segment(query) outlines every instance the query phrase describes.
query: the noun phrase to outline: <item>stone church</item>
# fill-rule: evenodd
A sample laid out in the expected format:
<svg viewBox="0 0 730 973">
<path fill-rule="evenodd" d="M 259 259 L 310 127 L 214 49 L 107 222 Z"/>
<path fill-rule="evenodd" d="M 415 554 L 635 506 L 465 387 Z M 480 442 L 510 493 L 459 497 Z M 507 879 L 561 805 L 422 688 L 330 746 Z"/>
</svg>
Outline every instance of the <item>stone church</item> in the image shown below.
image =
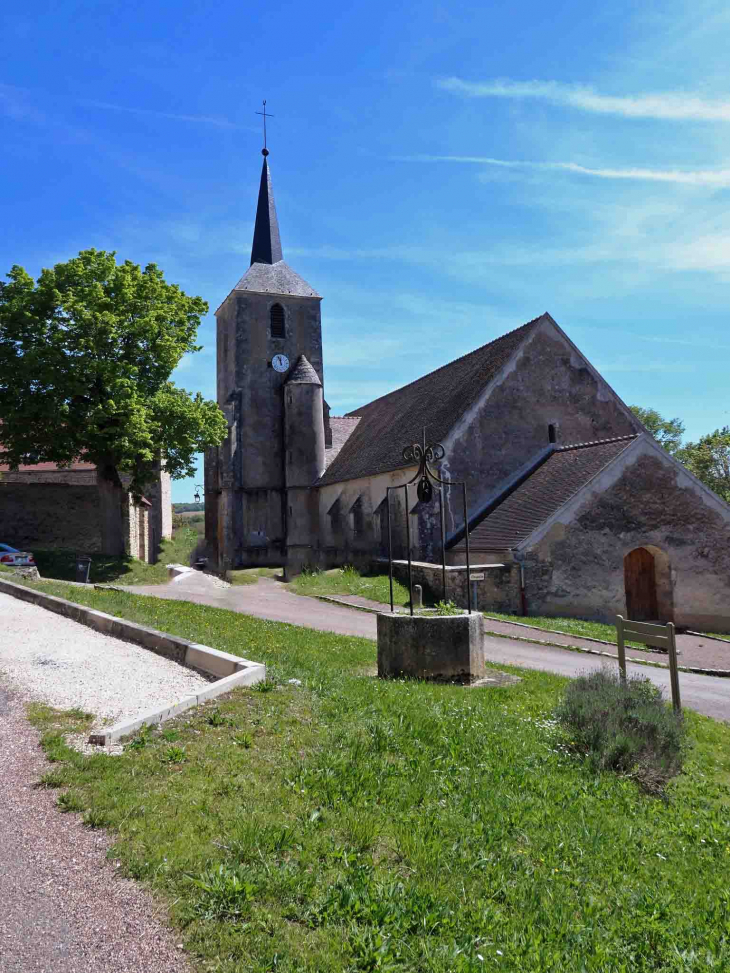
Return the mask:
<svg viewBox="0 0 730 973">
<path fill-rule="evenodd" d="M 613 620 L 616 613 L 707 631 L 730 631 L 730 507 L 663 450 L 548 313 L 345 416 L 332 416 L 325 400 L 320 295 L 284 261 L 267 156 L 264 152 L 250 266 L 217 311 L 217 397 L 230 425 L 226 442 L 205 454 L 206 534 L 210 564 L 221 570 L 235 566 L 282 565 L 289 576 L 306 566 L 369 565 L 387 555 L 388 502 L 395 555 L 403 561 L 408 533 L 416 578 L 433 597 L 440 598 L 442 545 L 438 502 L 421 503 L 411 488 L 407 510 L 403 491 L 385 492 L 414 478 L 418 467 L 403 460 L 403 447 L 422 440 L 443 445 L 446 454 L 436 468 L 443 480 L 465 481 L 469 503 L 468 527 L 478 606 L 486 610 Z M 444 496 L 448 596 L 465 601 L 465 527 L 460 488 L 446 488 Z"/>
</svg>

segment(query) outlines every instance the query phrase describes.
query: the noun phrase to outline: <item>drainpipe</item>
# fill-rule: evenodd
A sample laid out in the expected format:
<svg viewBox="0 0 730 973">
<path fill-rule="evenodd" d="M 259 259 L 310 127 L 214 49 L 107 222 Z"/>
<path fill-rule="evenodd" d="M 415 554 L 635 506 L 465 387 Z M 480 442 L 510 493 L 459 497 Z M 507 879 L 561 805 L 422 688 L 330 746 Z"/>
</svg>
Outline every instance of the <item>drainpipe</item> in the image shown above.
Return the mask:
<svg viewBox="0 0 730 973">
<path fill-rule="evenodd" d="M 513 550 L 512 552 L 514 560 L 518 563 L 520 572 L 520 596 L 521 610 L 524 617 L 528 616 L 528 612 L 527 603 L 525 583 L 524 554 Z"/>
</svg>

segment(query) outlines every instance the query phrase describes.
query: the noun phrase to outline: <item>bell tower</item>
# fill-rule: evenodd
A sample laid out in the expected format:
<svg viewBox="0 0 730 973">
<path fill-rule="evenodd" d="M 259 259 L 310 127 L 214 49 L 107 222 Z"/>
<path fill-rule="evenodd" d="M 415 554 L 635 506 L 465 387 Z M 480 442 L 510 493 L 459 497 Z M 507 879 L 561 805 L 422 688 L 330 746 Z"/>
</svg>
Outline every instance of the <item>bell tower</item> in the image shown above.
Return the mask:
<svg viewBox="0 0 730 973">
<path fill-rule="evenodd" d="M 264 148 L 250 266 L 217 310 L 217 402 L 228 418 L 229 434 L 223 445 L 206 453 L 206 537 L 209 561 L 220 569 L 241 566 L 288 564 L 288 537 L 296 535 L 299 548 L 306 542 L 304 524 L 292 524 L 295 506 L 287 501 L 287 450 L 298 437 L 291 420 L 287 423 L 285 408 L 285 387 L 302 355 L 322 388 L 323 378 L 320 295 L 284 261 L 267 152 Z M 301 430 L 303 442 L 320 442 L 320 431 Z M 309 422 L 324 425 L 323 414 L 315 418 L 309 410 Z M 316 481 L 324 467 L 314 476 L 317 459 L 307 467 Z"/>
</svg>

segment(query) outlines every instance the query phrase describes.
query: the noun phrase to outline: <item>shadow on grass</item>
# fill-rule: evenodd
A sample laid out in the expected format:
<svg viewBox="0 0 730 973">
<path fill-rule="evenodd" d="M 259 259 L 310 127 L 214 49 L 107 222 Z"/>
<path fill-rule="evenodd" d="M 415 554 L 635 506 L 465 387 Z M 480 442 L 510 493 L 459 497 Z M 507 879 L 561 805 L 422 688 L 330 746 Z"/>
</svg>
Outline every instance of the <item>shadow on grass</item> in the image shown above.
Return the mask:
<svg viewBox="0 0 730 973">
<path fill-rule="evenodd" d="M 98 584 L 109 583 L 132 584 L 160 584 L 168 582 L 167 563 L 189 564 L 194 550 L 200 541 L 198 530 L 185 526 L 174 531 L 172 540 L 166 540 L 161 543 L 157 564 L 149 564 L 128 555 L 120 556 L 92 553 L 89 581 Z M 33 551 L 41 578 L 62 581 L 76 581 L 76 555 L 81 552 L 70 549 L 47 550 L 34 548 Z"/>
</svg>

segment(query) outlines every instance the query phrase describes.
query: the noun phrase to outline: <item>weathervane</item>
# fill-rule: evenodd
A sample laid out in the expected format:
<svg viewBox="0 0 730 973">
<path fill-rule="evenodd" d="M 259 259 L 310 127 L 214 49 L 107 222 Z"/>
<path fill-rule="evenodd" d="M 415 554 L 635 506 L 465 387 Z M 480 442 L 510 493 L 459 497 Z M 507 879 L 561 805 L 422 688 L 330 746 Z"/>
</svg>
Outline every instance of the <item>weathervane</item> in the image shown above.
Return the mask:
<svg viewBox="0 0 730 973">
<path fill-rule="evenodd" d="M 264 143 L 264 147 L 261 153 L 265 156 L 268 156 L 269 152 L 267 148 L 267 136 L 266 121 L 267 117 L 275 117 L 266 111 L 266 101 L 264 98 L 263 103 L 263 112 L 256 112 L 256 114 L 263 116 Z"/>
</svg>

